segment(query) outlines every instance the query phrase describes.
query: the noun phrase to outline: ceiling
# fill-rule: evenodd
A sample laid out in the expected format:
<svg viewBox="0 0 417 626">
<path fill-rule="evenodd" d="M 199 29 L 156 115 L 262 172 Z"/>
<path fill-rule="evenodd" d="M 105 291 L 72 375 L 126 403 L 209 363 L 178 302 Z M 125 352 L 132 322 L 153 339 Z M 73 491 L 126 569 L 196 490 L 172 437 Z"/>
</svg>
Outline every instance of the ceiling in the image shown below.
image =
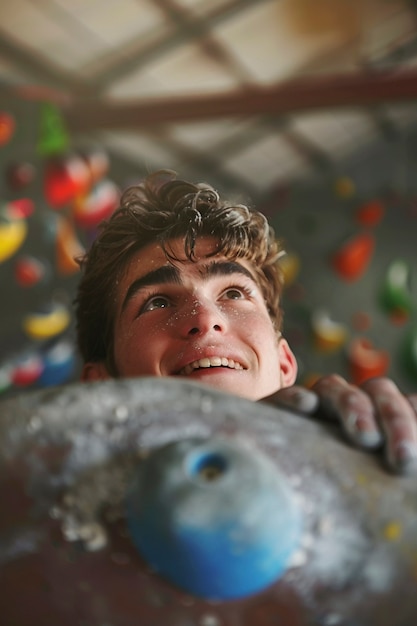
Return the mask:
<svg viewBox="0 0 417 626">
<path fill-rule="evenodd" d="M 33 98 L 46 97 L 59 103 L 73 137 L 102 143 L 113 154 L 120 154 L 135 163 L 139 173 L 163 167 L 173 169 L 196 180 L 205 180 L 256 199 L 288 181 L 338 170 L 338 164 L 361 145 L 387 132 L 401 132 L 417 119 L 417 3 L 403 0 L 20 0 L 2 2 L 0 28 L 0 79 L 4 90 L 15 90 Z"/>
</svg>

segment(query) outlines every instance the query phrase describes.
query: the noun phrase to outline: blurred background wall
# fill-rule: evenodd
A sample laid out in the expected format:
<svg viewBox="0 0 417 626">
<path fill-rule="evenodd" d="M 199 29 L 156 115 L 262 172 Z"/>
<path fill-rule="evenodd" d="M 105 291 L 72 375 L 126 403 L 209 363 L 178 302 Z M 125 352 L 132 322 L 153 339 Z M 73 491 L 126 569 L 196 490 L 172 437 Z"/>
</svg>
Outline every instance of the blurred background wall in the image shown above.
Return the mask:
<svg viewBox="0 0 417 626">
<path fill-rule="evenodd" d="M 386 372 L 405 390 L 415 389 L 417 378 L 417 285 L 416 270 L 417 202 L 417 75 L 414 71 L 417 49 L 415 4 L 403 1 L 332 2 L 300 0 L 248 2 L 224 0 L 209 4 L 198 0 L 80 3 L 46 0 L 36 4 L 23 0 L 13 9 L 6 7 L 0 27 L 0 162 L 1 184 L 0 234 L 0 395 L 78 380 L 80 364 L 74 344 L 73 300 L 79 275 L 72 258 L 90 245 L 100 220 L 113 212 L 121 190 L 158 168 L 171 168 L 192 181 L 209 181 L 225 195 L 253 204 L 264 211 L 285 243 L 285 332 L 299 360 L 299 381 L 308 384 L 319 375 L 335 371 L 356 382 Z"/>
</svg>

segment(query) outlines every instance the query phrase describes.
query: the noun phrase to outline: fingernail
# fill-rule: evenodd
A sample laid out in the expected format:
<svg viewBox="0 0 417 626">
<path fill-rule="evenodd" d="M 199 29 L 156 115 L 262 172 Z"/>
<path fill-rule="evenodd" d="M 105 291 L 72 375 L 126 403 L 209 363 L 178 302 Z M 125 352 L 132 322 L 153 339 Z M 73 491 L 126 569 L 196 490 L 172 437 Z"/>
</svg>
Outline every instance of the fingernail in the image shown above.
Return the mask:
<svg viewBox="0 0 417 626">
<path fill-rule="evenodd" d="M 316 393 L 312 391 L 304 389 L 296 389 L 293 393 L 289 394 L 285 401 L 289 406 L 298 411 L 309 414 L 314 412 L 318 407 L 319 403 L 319 399 Z"/>
<path fill-rule="evenodd" d="M 379 446 L 383 443 L 383 434 L 379 429 L 369 428 L 369 422 L 364 415 L 361 415 L 353 411 L 349 411 L 347 415 L 343 417 L 342 424 L 343 422 L 344 429 L 348 437 L 355 443 L 364 448 L 375 448 Z"/>
<path fill-rule="evenodd" d="M 417 473 L 417 445 L 412 442 L 404 440 L 397 445 L 392 455 L 389 459 L 392 467 L 398 472 L 406 474 L 411 473 L 409 474 Z"/>
</svg>

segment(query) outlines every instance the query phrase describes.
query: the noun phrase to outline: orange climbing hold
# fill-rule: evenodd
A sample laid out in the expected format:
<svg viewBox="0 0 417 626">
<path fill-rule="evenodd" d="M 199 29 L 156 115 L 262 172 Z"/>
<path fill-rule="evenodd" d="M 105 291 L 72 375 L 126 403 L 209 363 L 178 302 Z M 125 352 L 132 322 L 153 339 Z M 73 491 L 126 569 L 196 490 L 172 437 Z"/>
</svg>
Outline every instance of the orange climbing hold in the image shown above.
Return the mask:
<svg viewBox="0 0 417 626">
<path fill-rule="evenodd" d="M 63 217 L 59 217 L 57 223 L 56 257 L 58 272 L 62 275 L 69 275 L 79 271 L 79 266 L 74 259 L 84 253 L 84 249 L 77 237 L 74 228 L 69 220 Z"/>
<path fill-rule="evenodd" d="M 0 147 L 8 143 L 12 137 L 14 133 L 16 125 L 14 117 L 10 114 L 4 111 L 0 111 Z"/>
<path fill-rule="evenodd" d="M 361 337 L 351 341 L 348 351 L 348 356 L 350 367 L 350 376 L 353 383 L 359 385 L 366 380 L 375 377 L 386 375 L 390 362 L 390 358 L 388 352 L 375 348 L 369 339 Z"/>
<path fill-rule="evenodd" d="M 359 279 L 365 272 L 371 259 L 375 246 L 375 240 L 372 234 L 368 233 L 361 233 L 347 241 L 332 257 L 331 262 L 334 269 L 341 278 L 346 281 L 353 281 Z"/>
</svg>

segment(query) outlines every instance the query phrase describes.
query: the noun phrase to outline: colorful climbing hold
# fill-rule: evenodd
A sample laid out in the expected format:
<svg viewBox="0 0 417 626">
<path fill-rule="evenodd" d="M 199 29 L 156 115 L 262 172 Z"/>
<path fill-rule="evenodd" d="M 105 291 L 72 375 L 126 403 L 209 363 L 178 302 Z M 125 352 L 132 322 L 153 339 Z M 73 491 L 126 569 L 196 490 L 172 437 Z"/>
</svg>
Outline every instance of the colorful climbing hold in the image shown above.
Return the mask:
<svg viewBox="0 0 417 626">
<path fill-rule="evenodd" d="M 110 165 L 109 159 L 105 151 L 100 148 L 95 148 L 81 153 L 80 155 L 84 160 L 88 167 L 90 175 L 90 186 L 94 185 L 108 173 Z"/>
<path fill-rule="evenodd" d="M 25 220 L 19 219 L 14 219 L 9 215 L 7 210 L 3 208 L 0 212 L 0 263 L 14 255 L 23 243 L 27 234 L 27 225 Z"/>
<path fill-rule="evenodd" d="M 413 308 L 413 302 L 410 287 L 410 277 L 411 271 L 409 263 L 402 259 L 396 259 L 390 263 L 380 292 L 380 302 L 382 307 L 389 315 L 391 320 L 395 323 L 404 323 L 408 318 Z"/>
<path fill-rule="evenodd" d="M 76 155 L 69 155 L 65 158 L 51 159 L 46 163 L 44 173 L 44 191 L 45 197 L 50 206 L 55 209 L 60 209 L 88 191 L 90 183 L 90 175 L 88 166 L 80 156 Z"/>
<path fill-rule="evenodd" d="M 103 180 L 96 184 L 88 195 L 77 198 L 73 204 L 73 215 L 75 223 L 81 228 L 90 229 L 94 228 L 103 220 L 108 218 L 114 211 L 118 205 L 119 197 L 119 191 L 115 184 L 109 180 Z"/>
<path fill-rule="evenodd" d="M 286 288 L 293 284 L 295 280 L 299 273 L 301 263 L 299 256 L 294 253 L 285 253 L 279 260 L 279 266 L 281 270 L 283 277 L 284 285 Z"/>
<path fill-rule="evenodd" d="M 57 227 L 56 238 L 56 260 L 58 272 L 62 275 L 72 275 L 80 269 L 75 259 L 76 258 L 84 253 L 84 249 L 77 236 L 74 228 L 70 221 L 66 218 L 59 216 L 56 223 Z"/>
<path fill-rule="evenodd" d="M 70 314 L 67 308 L 61 305 L 52 305 L 51 307 L 47 307 L 45 311 L 36 312 L 26 316 L 23 321 L 23 328 L 25 332 L 30 338 L 38 340 L 47 339 L 58 335 L 68 328 L 70 321 Z"/>
<path fill-rule="evenodd" d="M 332 352 L 341 348 L 346 342 L 348 334 L 347 329 L 345 325 L 334 321 L 330 318 L 328 312 L 320 309 L 314 312 L 312 316 L 312 327 L 315 350 L 322 352 Z"/>
<path fill-rule="evenodd" d="M 385 375 L 389 367 L 390 359 L 388 352 L 376 348 L 369 339 L 363 337 L 359 337 L 352 340 L 348 348 L 348 357 L 350 368 L 350 376 L 353 383 L 358 385 L 371 378 Z"/>
<path fill-rule="evenodd" d="M 0 147 L 8 143 L 12 137 L 14 133 L 16 125 L 14 117 L 11 114 L 1 110 L 0 115 Z"/>
<path fill-rule="evenodd" d="M 46 387 L 63 384 L 68 381 L 74 373 L 76 362 L 75 350 L 72 344 L 69 340 L 63 339 L 53 344 L 44 351 L 43 358 L 43 370 L 38 382 L 39 386 Z"/>
<path fill-rule="evenodd" d="M 335 192 L 338 197 L 344 198 L 348 198 L 354 195 L 355 191 L 355 185 L 352 179 L 346 176 L 343 176 L 338 178 L 335 182 L 334 187 Z"/>
<path fill-rule="evenodd" d="M 22 387 L 30 386 L 38 380 L 44 368 L 42 359 L 38 353 L 33 353 L 21 357 L 14 365 L 12 373 L 12 382 L 15 386 Z"/>
<path fill-rule="evenodd" d="M 35 207 L 34 201 L 29 198 L 20 198 L 10 202 L 5 205 L 5 210 L 8 216 L 12 219 L 22 219 L 28 217 L 33 214 Z"/>
<path fill-rule="evenodd" d="M 356 212 L 356 218 L 359 224 L 366 227 L 373 227 L 377 225 L 381 220 L 384 214 L 385 209 L 381 201 L 377 200 L 372 200 L 364 204 L 359 207 Z"/>
<path fill-rule="evenodd" d="M 35 176 L 35 169 L 33 165 L 27 162 L 15 162 L 17 163 L 12 163 L 7 167 L 5 175 L 6 180 L 10 188 L 15 191 L 18 191 L 26 187 L 34 180 Z"/>
<path fill-rule="evenodd" d="M 69 146 L 69 136 L 60 110 L 52 103 L 46 102 L 41 106 L 40 113 L 40 136 L 38 144 L 38 152 L 44 157 L 48 157 L 52 155 L 62 154 L 68 150 Z"/>
<path fill-rule="evenodd" d="M 25 255 L 16 260 L 14 268 L 14 274 L 17 284 L 22 287 L 31 287 L 39 283 L 46 275 L 46 263 L 30 255 Z"/>
<path fill-rule="evenodd" d="M 223 600 L 248 596 L 260 591 L 277 580 L 287 569 L 291 557 L 299 547 L 302 536 L 302 511 L 287 479 L 261 450 L 255 450 L 241 441 L 215 437 L 211 439 L 187 439 L 169 444 L 154 451 L 138 466 L 127 496 L 127 523 L 132 540 L 148 564 L 177 586 L 194 595 L 213 600 Z"/>
<path fill-rule="evenodd" d="M 370 233 L 361 233 L 351 238 L 345 243 L 331 256 L 331 264 L 333 268 L 340 277 L 347 282 L 359 279 L 365 272 L 371 259 L 375 246 L 375 241 L 374 236 Z"/>
</svg>

